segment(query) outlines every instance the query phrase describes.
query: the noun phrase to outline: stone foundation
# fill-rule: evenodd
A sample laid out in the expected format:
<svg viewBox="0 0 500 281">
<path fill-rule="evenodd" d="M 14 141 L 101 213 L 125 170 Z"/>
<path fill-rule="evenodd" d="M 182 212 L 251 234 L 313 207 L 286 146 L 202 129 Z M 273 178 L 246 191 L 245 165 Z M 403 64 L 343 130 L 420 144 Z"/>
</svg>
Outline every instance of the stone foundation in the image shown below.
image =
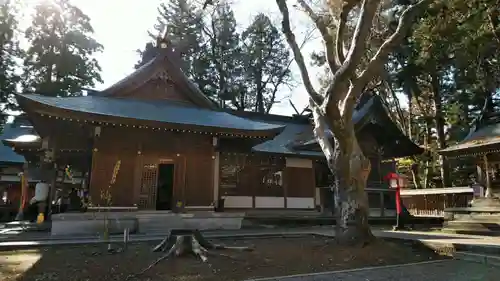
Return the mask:
<svg viewBox="0 0 500 281">
<path fill-rule="evenodd" d="M 482 198 L 478 199 L 475 199 L 471 207 L 463 208 L 449 208 L 444 210 L 445 221 L 443 228 L 444 231 L 456 233 L 496 236 L 500 236 L 500 200 L 497 198 Z"/>
<path fill-rule="evenodd" d="M 244 213 L 225 213 L 203 212 L 196 212 L 185 214 L 178 214 L 167 211 L 138 211 L 134 212 L 108 212 L 107 216 L 110 234 L 122 234 L 127 227 L 131 233 L 152 234 L 166 233 L 172 229 L 193 229 L 204 230 L 227 229 L 240 229 L 244 217 Z M 55 236 L 58 235 L 95 235 L 99 236 L 103 235 L 106 216 L 104 212 L 70 213 L 56 214 L 52 216 L 52 227 L 51 234 Z"/>
</svg>

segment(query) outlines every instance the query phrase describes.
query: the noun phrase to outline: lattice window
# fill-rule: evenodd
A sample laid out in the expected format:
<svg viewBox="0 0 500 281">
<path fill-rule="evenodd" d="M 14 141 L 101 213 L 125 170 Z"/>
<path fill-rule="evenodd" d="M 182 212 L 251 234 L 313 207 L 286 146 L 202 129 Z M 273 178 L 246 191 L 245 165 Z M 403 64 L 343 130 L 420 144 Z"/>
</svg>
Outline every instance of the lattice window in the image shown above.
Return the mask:
<svg viewBox="0 0 500 281">
<path fill-rule="evenodd" d="M 141 192 L 139 201 L 139 205 L 144 208 L 148 208 L 154 204 L 156 196 L 157 184 L 157 178 L 158 170 L 156 164 L 144 164 L 143 166 L 141 184 Z"/>
<path fill-rule="evenodd" d="M 139 202 L 139 208 L 144 209 L 142 208 L 147 208 L 148 206 L 148 198 L 146 197 L 140 197 Z"/>
</svg>

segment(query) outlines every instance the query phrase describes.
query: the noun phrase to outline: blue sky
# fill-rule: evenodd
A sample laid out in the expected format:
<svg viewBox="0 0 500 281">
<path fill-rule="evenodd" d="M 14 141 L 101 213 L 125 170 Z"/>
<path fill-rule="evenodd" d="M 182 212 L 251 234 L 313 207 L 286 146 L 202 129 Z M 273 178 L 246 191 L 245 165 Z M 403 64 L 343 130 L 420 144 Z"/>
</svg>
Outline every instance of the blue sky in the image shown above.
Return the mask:
<svg viewBox="0 0 500 281">
<path fill-rule="evenodd" d="M 73 0 L 71 1 L 91 17 L 96 39 L 104 46 L 104 52 L 97 57 L 103 69 L 102 75 L 104 83 L 96 88 L 101 89 L 114 83 L 133 71 L 133 65 L 138 61 L 137 49 L 142 48 L 149 39 L 147 31 L 151 29 L 156 21 L 158 4 L 163 0 L 144 0 L 140 1 L 124 0 Z M 240 26 L 248 25 L 253 16 L 260 12 L 266 12 L 279 26 L 281 17 L 274 0 L 232 0 L 236 17 Z M 300 110 L 306 105 L 307 95 L 304 91 L 295 65 L 292 66 L 299 86 L 291 91 L 287 88 L 281 92 L 281 98 L 288 96 Z M 311 24 L 300 11 L 293 11 L 292 19 L 299 42 L 303 39 L 303 34 L 311 31 Z M 273 113 L 288 115 L 294 113 L 286 98 L 273 108 Z M 321 49 L 323 44 L 318 40 L 312 40 L 304 48 L 304 56 L 316 49 Z M 312 80 L 316 81 L 317 71 L 311 70 Z M 41 0 L 25 0 L 35 2 Z"/>
</svg>

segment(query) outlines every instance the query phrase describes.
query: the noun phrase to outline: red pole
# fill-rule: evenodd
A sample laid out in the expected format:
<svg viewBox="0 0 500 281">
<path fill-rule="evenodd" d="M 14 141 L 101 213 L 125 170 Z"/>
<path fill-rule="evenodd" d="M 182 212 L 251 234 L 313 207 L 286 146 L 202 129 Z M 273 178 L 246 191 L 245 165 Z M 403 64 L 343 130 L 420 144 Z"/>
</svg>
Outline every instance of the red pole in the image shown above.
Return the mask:
<svg viewBox="0 0 500 281">
<path fill-rule="evenodd" d="M 401 200 L 401 194 L 400 192 L 399 179 L 398 182 L 396 190 L 396 208 L 398 217 L 400 215 L 402 211 Z"/>
<path fill-rule="evenodd" d="M 400 190 L 399 179 L 400 178 L 396 177 L 397 182 L 396 187 L 396 209 L 397 213 L 396 218 L 396 224 L 394 228 L 394 230 L 399 230 L 402 228 L 401 221 L 402 206 L 401 205 L 401 197 Z"/>
</svg>

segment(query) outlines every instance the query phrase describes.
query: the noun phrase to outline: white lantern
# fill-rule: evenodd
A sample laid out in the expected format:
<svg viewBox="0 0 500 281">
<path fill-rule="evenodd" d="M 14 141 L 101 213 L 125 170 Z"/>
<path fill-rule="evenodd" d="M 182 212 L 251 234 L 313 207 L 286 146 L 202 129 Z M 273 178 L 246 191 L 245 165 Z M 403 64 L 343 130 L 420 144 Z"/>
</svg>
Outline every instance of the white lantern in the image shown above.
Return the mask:
<svg viewBox="0 0 500 281">
<path fill-rule="evenodd" d="M 398 188 L 398 179 L 396 178 L 392 178 L 389 180 L 389 184 L 391 188 Z"/>
</svg>

